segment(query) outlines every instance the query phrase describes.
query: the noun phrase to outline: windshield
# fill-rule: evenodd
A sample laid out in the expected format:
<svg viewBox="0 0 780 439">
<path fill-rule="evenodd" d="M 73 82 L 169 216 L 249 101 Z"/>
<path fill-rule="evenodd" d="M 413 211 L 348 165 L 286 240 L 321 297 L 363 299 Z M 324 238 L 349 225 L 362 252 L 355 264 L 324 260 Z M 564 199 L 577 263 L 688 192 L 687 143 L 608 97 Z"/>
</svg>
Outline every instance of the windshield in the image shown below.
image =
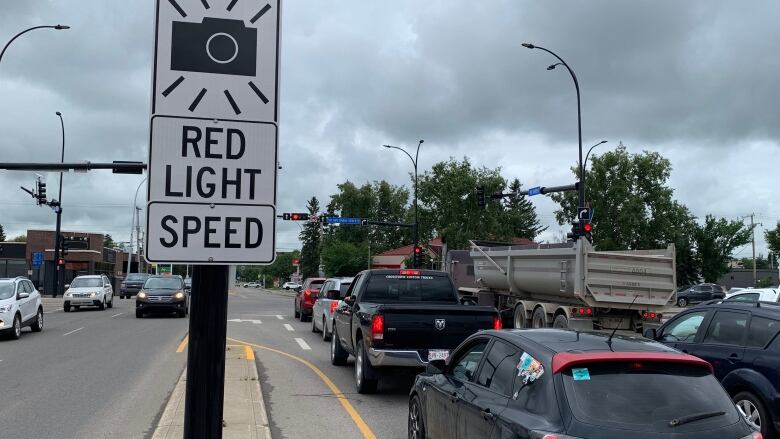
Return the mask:
<svg viewBox="0 0 780 439">
<path fill-rule="evenodd" d="M 14 292 L 14 284 L 11 282 L 2 282 L 4 283 L 0 283 L 0 300 L 5 299 L 11 298 L 13 296 Z"/>
<path fill-rule="evenodd" d="M 321 280 L 314 280 L 310 281 L 309 286 L 308 288 L 312 290 L 320 290 L 325 281 L 324 279 Z"/>
<path fill-rule="evenodd" d="M 144 285 L 144 289 L 168 289 L 175 290 L 182 289 L 182 280 L 177 278 L 165 277 L 159 278 L 150 278 L 146 281 Z"/>
<path fill-rule="evenodd" d="M 735 423 L 737 414 L 730 399 L 716 379 L 704 369 L 698 366 L 643 362 L 587 365 L 587 367 L 574 368 L 563 373 L 563 380 L 567 400 L 575 416 L 579 421 L 591 424 L 636 430 L 659 432 L 676 432 L 683 429 L 710 428 Z M 672 420 L 691 415 L 721 411 L 727 414 L 678 427 L 675 431 L 668 425 Z"/>
<path fill-rule="evenodd" d="M 71 288 L 100 287 L 102 287 L 103 283 L 101 278 L 75 278 L 70 285 Z"/>
<path fill-rule="evenodd" d="M 351 283 L 341 283 L 339 289 L 340 293 L 339 295 L 340 299 L 344 299 L 348 290 L 351 285 Z"/>
<path fill-rule="evenodd" d="M 126 279 L 126 280 L 131 281 L 143 281 L 149 277 L 149 275 L 145 274 L 129 274 Z"/>
<path fill-rule="evenodd" d="M 449 279 L 444 276 L 412 275 L 399 274 L 383 274 L 370 277 L 362 301 L 391 302 L 434 302 L 457 303 L 457 298 Z"/>
</svg>

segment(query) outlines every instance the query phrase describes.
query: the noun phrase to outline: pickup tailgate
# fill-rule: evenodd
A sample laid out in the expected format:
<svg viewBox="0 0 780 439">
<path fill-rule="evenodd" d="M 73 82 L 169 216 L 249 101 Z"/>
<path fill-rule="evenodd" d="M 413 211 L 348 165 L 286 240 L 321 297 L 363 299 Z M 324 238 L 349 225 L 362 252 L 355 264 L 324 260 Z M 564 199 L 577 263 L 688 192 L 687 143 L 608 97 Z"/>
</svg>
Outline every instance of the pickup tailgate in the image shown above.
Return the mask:
<svg viewBox="0 0 780 439">
<path fill-rule="evenodd" d="M 384 334 L 382 348 L 395 349 L 453 349 L 469 336 L 480 330 L 493 329 L 494 319 L 498 314 L 494 307 L 485 306 L 449 305 L 427 304 L 423 307 L 418 304 L 394 304 L 390 305 L 380 305 L 377 309 L 377 314 L 384 315 Z"/>
</svg>

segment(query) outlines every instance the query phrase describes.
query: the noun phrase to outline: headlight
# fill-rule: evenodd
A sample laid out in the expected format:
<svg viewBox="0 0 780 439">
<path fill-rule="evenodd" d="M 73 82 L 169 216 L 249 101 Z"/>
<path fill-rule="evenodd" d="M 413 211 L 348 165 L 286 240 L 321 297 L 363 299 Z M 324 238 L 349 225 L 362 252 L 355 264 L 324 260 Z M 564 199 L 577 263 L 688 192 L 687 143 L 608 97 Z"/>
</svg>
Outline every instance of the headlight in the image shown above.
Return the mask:
<svg viewBox="0 0 780 439">
<path fill-rule="evenodd" d="M 66 292 L 64 296 L 67 297 L 71 297 L 71 292 L 67 291 Z"/>
<path fill-rule="evenodd" d="M 145 292 L 141 291 L 139 291 L 136 296 L 138 300 L 139 299 L 144 299 L 148 296 L 147 295 Z"/>
<path fill-rule="evenodd" d="M 178 292 L 174 294 L 174 299 L 179 300 L 185 299 L 184 298 L 184 293 L 182 292 Z"/>
<path fill-rule="evenodd" d="M 0 306 L 0 312 L 10 312 L 13 306 L 12 304 L 6 304 L 8 305 L 4 305 Z"/>
<path fill-rule="evenodd" d="M 94 297 L 98 294 L 96 292 L 92 292 L 91 294 L 90 292 L 90 297 Z"/>
</svg>

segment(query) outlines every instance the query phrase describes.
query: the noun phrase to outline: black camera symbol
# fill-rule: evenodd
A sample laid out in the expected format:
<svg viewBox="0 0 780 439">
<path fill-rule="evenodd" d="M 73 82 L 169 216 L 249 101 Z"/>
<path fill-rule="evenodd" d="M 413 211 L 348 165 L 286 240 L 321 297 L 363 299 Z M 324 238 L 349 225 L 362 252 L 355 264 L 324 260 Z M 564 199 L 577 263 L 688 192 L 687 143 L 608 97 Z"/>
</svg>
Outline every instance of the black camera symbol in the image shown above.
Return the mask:
<svg viewBox="0 0 780 439">
<path fill-rule="evenodd" d="M 171 60 L 171 70 L 251 76 L 256 75 L 257 28 L 247 28 L 242 20 L 211 18 L 203 18 L 202 23 L 182 22 L 174 21 L 172 29 Z"/>
</svg>

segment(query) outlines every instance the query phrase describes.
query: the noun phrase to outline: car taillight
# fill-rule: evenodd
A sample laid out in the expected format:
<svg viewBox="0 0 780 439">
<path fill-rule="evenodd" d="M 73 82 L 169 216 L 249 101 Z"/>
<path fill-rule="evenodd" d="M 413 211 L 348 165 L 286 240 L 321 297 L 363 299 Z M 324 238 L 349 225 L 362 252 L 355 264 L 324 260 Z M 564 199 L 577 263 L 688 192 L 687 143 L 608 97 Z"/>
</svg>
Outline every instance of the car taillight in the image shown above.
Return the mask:
<svg viewBox="0 0 780 439">
<path fill-rule="evenodd" d="M 744 439 L 762 439 L 764 438 L 762 434 L 760 432 L 756 432 L 752 434 L 743 438 Z"/>
<path fill-rule="evenodd" d="M 371 340 L 383 340 L 384 332 L 384 315 L 373 315 L 371 322 Z"/>
<path fill-rule="evenodd" d="M 312 291 L 308 289 L 305 289 L 303 293 L 305 299 L 310 299 Z"/>
<path fill-rule="evenodd" d="M 501 330 L 502 328 L 502 321 L 500 317 L 501 316 L 494 316 L 493 321 L 493 329 L 496 330 Z"/>
<path fill-rule="evenodd" d="M 338 306 L 338 302 L 336 301 L 331 301 L 330 305 L 330 309 L 331 313 L 334 313 Z"/>
</svg>

